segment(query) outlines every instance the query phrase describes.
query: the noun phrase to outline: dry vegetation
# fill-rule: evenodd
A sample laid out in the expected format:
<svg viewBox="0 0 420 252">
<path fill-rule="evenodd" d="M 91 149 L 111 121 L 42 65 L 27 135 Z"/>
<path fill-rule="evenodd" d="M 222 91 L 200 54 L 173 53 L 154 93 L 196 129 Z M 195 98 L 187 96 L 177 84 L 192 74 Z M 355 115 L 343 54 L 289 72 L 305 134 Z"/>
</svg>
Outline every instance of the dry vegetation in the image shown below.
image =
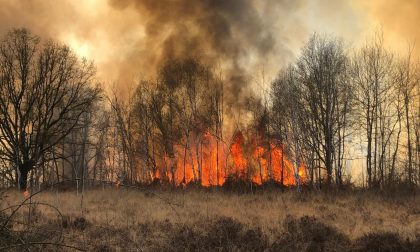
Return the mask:
<svg viewBox="0 0 420 252">
<path fill-rule="evenodd" d="M 107 251 L 121 250 L 126 251 L 194 251 L 198 250 L 223 251 L 241 250 L 252 251 L 308 251 L 341 250 L 376 251 L 379 245 L 385 251 L 402 250 L 415 251 L 420 248 L 420 199 L 415 196 L 393 198 L 369 192 L 304 193 L 298 194 L 293 191 L 282 193 L 278 191 L 240 194 L 201 190 L 167 192 L 159 190 L 145 191 L 130 189 L 98 188 L 79 195 L 74 192 L 46 192 L 32 197 L 32 202 L 42 202 L 49 205 L 33 205 L 29 218 L 28 206 L 23 207 L 8 226 L 9 235 L 4 235 L 4 229 L 0 242 L 2 247 L 21 243 L 18 237 L 26 242 L 52 242 L 69 245 L 88 250 Z M 1 209 L 18 203 L 25 198 L 18 192 L 8 191 L 1 201 Z M 37 245 L 37 248 L 56 250 L 55 246 Z M 51 206 L 57 207 L 63 216 L 61 217 Z M 30 225 L 22 230 L 22 223 L 28 224 L 30 218 Z M 3 211 L 3 218 L 11 212 Z M 22 246 L 15 249 L 20 251 Z"/>
</svg>

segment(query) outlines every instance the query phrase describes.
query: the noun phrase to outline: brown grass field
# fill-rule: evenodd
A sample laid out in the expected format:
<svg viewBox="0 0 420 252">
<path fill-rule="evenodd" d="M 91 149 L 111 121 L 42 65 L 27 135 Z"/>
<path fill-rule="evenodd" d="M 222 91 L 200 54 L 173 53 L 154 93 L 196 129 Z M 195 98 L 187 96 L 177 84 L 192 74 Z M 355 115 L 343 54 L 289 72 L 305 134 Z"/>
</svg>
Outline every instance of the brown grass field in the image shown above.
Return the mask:
<svg viewBox="0 0 420 252">
<path fill-rule="evenodd" d="M 43 192 L 31 198 L 29 205 L 25 205 L 19 209 L 0 234 L 0 250 L 13 251 L 72 251 L 76 248 L 91 251 L 420 251 L 420 200 L 418 196 L 393 197 L 371 192 L 320 192 L 270 191 L 241 194 L 210 190 L 164 191 L 160 190 L 144 191 L 127 188 L 98 188 L 77 195 L 75 191 L 61 192 L 51 191 Z M 26 198 L 18 191 L 8 191 L 1 196 L 0 210 L 21 202 Z M 6 219 L 12 213 L 10 209 L 1 211 L 0 221 Z M 42 202 L 48 205 L 40 205 L 36 203 Z M 24 241 L 28 245 L 21 245 Z"/>
</svg>

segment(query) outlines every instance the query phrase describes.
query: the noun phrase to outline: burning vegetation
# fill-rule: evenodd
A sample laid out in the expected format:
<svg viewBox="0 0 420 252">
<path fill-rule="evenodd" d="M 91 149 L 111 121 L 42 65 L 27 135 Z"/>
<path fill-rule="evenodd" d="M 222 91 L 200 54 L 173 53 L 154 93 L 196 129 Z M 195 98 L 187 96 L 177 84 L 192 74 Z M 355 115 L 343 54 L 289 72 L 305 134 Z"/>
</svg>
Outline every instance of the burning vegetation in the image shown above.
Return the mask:
<svg viewBox="0 0 420 252">
<path fill-rule="evenodd" d="M 95 185 L 97 181 L 124 184 L 161 185 L 174 187 L 184 187 L 190 184 L 208 187 L 239 183 L 252 187 L 273 184 L 284 186 L 298 186 L 308 184 L 310 188 L 342 187 L 351 182 L 356 139 L 368 139 L 360 144 L 366 156 L 365 175 L 359 180 L 360 184 L 381 189 L 405 183 L 413 191 L 420 182 L 418 104 L 420 67 L 409 56 L 395 63 L 391 53 L 384 49 L 382 37 L 376 34 L 372 43 L 351 55 L 345 52 L 342 40 L 313 35 L 304 47 L 296 62 L 281 70 L 265 95 L 259 97 L 250 87 L 250 74 L 235 64 L 223 67 L 216 64 L 209 56 L 172 54 L 173 48 L 166 48 L 153 78 L 143 79 L 125 93 L 116 88 L 108 95 L 94 83 L 95 68 L 92 63 L 77 57 L 68 47 L 51 42 L 42 43 L 38 37 L 23 29 L 15 29 L 6 34 L 0 45 L 1 87 L 0 91 L 1 167 L 4 186 L 16 184 L 25 192 L 28 180 L 32 189 L 69 180 L 77 185 Z"/>
<path fill-rule="evenodd" d="M 78 186 L 97 181 L 125 184 L 161 184 L 176 187 L 193 183 L 204 186 L 219 186 L 234 182 L 262 185 L 272 183 L 284 186 L 297 186 L 306 182 L 311 188 L 340 187 L 353 183 L 371 188 L 384 188 L 404 184 L 415 190 L 420 183 L 419 90 L 420 67 L 414 48 L 409 47 L 408 54 L 399 57 L 387 48 L 381 31 L 372 35 L 360 49 L 348 50 L 343 39 L 316 34 L 298 39 L 299 43 L 306 40 L 299 53 L 294 53 L 281 31 L 304 30 L 291 15 L 278 15 L 288 9 L 299 10 L 307 1 L 170 0 L 155 1 L 147 0 L 109 1 L 104 4 L 101 14 L 130 16 L 128 23 L 120 23 L 117 35 L 108 31 L 116 41 L 117 54 L 107 54 L 106 65 L 98 64 L 103 71 L 116 72 L 111 80 L 119 83 L 106 92 L 97 82 L 96 68 L 92 62 L 82 58 L 68 46 L 50 40 L 44 41 L 26 29 L 13 29 L 3 35 L 0 44 L 0 172 L 3 186 L 18 185 L 24 192 L 29 181 L 32 188 L 71 180 Z M 6 4 L 4 9 L 14 13 L 20 5 Z M 94 30 L 83 35 L 103 37 Z M 136 29 L 127 29 L 133 22 L 139 23 Z M 17 15 L 2 15 L 7 20 Z M 81 45 L 74 50 L 84 51 Z"/>
<path fill-rule="evenodd" d="M 225 182 L 247 182 L 260 186 L 266 183 L 271 183 L 286 186 L 298 185 L 307 181 L 307 170 L 302 159 L 282 139 L 269 134 L 271 126 L 267 120 L 267 113 L 237 124 L 237 129 L 232 129 L 232 114 L 242 108 L 226 110 L 225 84 L 211 67 L 194 58 L 168 60 L 159 70 L 159 77 L 154 81 L 142 82 L 138 85 L 130 99 L 130 104 L 124 104 L 117 94 L 113 96 L 112 107 L 115 117 L 113 118 L 118 126 L 117 131 L 123 152 L 122 177 L 130 183 L 159 183 L 177 186 L 185 186 L 191 183 L 204 186 L 223 186 Z M 256 113 L 267 108 L 258 106 L 259 102 L 251 96 L 242 101 L 256 105 Z M 116 144 L 109 147 L 111 152 L 115 152 Z M 228 104 L 240 103 L 239 100 Z M 108 161 L 107 165 L 114 165 Z"/>
<path fill-rule="evenodd" d="M 259 145 L 255 145 L 255 141 L 246 141 L 242 133 L 239 131 L 234 134 L 232 141 L 228 147 L 224 146 L 224 143 L 216 143 L 219 141 L 215 137 L 208 133 L 202 137 L 203 140 L 198 149 L 198 155 L 187 155 L 188 149 L 178 148 L 175 152 L 174 166 L 175 171 L 172 174 L 170 159 L 166 157 L 161 160 L 157 161 L 156 173 L 151 175 L 152 180 L 166 181 L 171 184 L 174 181 L 177 186 L 184 186 L 190 183 L 198 183 L 203 186 L 222 186 L 226 180 L 241 181 L 248 181 L 260 186 L 266 183 L 275 183 L 279 185 L 290 186 L 306 182 L 306 169 L 304 165 L 295 168 L 293 164 L 285 154 L 284 147 L 271 143 L 266 147 Z M 220 144 L 220 148 L 216 146 Z"/>
</svg>

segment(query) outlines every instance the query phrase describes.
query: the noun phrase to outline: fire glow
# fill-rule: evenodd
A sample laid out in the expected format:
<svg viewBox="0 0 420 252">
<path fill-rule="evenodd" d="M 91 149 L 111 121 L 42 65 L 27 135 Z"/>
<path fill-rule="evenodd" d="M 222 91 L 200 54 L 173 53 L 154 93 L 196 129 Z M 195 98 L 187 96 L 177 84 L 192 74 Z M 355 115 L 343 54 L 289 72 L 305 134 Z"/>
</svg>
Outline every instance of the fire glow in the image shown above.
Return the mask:
<svg viewBox="0 0 420 252">
<path fill-rule="evenodd" d="M 269 146 L 264 146 L 247 142 L 245 138 L 241 132 L 237 132 L 232 139 L 230 144 L 223 143 L 210 134 L 205 134 L 199 147 L 197 153 L 194 147 L 191 151 L 185 148 L 176 148 L 174 161 L 167 157 L 165 157 L 158 162 L 156 174 L 152 177 L 174 183 L 178 186 L 196 182 L 206 187 L 213 186 L 221 186 L 230 178 L 234 181 L 251 181 L 257 185 L 261 185 L 265 183 L 272 182 L 286 186 L 292 186 L 306 181 L 306 168 L 303 163 L 295 170 L 293 163 L 288 156 L 283 146 L 274 144 L 274 141 L 270 141 Z"/>
<path fill-rule="evenodd" d="M 26 199 L 27 198 L 30 196 L 30 192 L 27 190 L 26 189 L 23 193 L 23 195 Z"/>
</svg>

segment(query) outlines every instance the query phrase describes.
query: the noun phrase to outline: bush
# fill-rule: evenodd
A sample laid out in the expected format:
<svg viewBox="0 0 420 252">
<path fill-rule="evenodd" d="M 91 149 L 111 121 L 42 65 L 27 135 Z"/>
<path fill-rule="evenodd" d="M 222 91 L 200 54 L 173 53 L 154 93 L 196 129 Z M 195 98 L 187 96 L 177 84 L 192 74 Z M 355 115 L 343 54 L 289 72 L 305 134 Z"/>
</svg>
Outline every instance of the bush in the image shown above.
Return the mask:
<svg viewBox="0 0 420 252">
<path fill-rule="evenodd" d="M 233 176 L 228 176 L 222 186 L 223 190 L 227 192 L 244 193 L 251 193 L 256 191 L 261 188 L 261 186 L 255 183 L 241 177 L 231 175 Z"/>
<path fill-rule="evenodd" d="M 273 251 L 340 251 L 338 250 L 345 251 L 349 246 L 350 242 L 348 238 L 333 228 L 326 225 L 320 222 L 314 217 L 305 216 L 298 219 L 296 219 L 290 216 L 287 216 L 284 222 L 284 233 L 273 243 L 272 248 Z"/>
<path fill-rule="evenodd" d="M 263 251 L 268 249 L 268 238 L 262 233 L 260 229 L 253 229 L 245 227 L 243 224 L 231 218 L 223 217 L 213 221 L 200 223 L 199 223 L 194 226 L 183 226 L 179 228 L 175 228 L 170 238 L 169 247 L 162 250 L 175 251 Z"/>
<path fill-rule="evenodd" d="M 407 251 L 420 251 L 420 241 L 419 237 L 416 241 L 411 242 L 408 240 L 404 240 L 396 233 L 386 232 L 381 233 L 372 233 L 366 234 L 354 241 L 352 251 L 376 251 L 385 252 L 398 251 L 402 252 Z"/>
</svg>

